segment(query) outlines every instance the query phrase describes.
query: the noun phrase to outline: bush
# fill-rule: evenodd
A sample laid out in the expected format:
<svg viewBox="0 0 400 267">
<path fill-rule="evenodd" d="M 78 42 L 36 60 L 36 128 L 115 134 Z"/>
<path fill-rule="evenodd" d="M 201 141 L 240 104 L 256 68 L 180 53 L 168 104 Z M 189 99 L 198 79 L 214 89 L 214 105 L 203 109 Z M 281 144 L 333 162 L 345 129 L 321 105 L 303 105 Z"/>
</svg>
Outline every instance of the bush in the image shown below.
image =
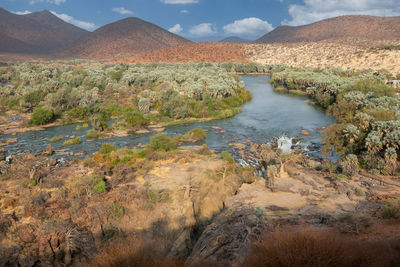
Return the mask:
<svg viewBox="0 0 400 267">
<path fill-rule="evenodd" d="M 88 132 L 86 135 L 87 138 L 92 139 L 100 138 L 102 135 L 102 134 L 94 129 L 93 129 L 89 131 Z"/>
<path fill-rule="evenodd" d="M 150 142 L 146 145 L 146 149 L 148 150 L 159 151 L 165 151 L 165 152 L 169 151 L 174 150 L 177 148 L 177 144 L 175 140 L 172 138 L 163 134 L 158 134 L 152 137 L 151 136 Z"/>
<path fill-rule="evenodd" d="M 59 136 L 57 137 L 56 135 L 54 138 L 53 136 L 50 140 L 50 142 L 57 142 L 64 139 L 64 136 Z"/>
<path fill-rule="evenodd" d="M 224 160 L 230 163 L 234 163 L 235 161 L 234 159 L 229 152 L 225 151 L 224 150 L 221 154 L 220 152 L 220 157 Z"/>
<path fill-rule="evenodd" d="M 385 201 L 387 202 L 382 206 L 381 211 L 382 217 L 385 219 L 395 218 L 396 219 L 400 219 L 400 198 L 395 199 L 395 198 Z"/>
<path fill-rule="evenodd" d="M 63 145 L 65 146 L 72 145 L 80 144 L 81 142 L 81 138 L 77 137 L 76 138 L 69 140 L 65 141 Z"/>
<path fill-rule="evenodd" d="M 101 148 L 99 152 L 102 154 L 108 154 L 112 152 L 112 151 L 116 151 L 117 150 L 117 146 L 113 144 L 104 143 Z"/>
<path fill-rule="evenodd" d="M 206 139 L 206 134 L 205 130 L 198 128 L 196 128 L 188 132 L 184 135 L 184 138 L 194 142 L 198 142 L 202 141 Z"/>
<path fill-rule="evenodd" d="M 148 120 L 146 120 L 144 116 L 140 111 L 136 110 L 134 111 L 132 111 L 125 114 L 125 121 L 128 126 L 133 127 L 143 127 L 147 125 L 148 124 Z"/>
<path fill-rule="evenodd" d="M 34 109 L 32 114 L 31 117 L 32 124 L 37 125 L 43 125 L 50 122 L 54 120 L 55 116 L 52 110 L 47 109 L 42 106 L 39 106 Z"/>
<path fill-rule="evenodd" d="M 24 100 L 25 102 L 30 104 L 31 107 L 34 107 L 40 104 L 44 99 L 46 95 L 46 93 L 40 90 L 38 90 L 33 92 L 32 92 L 24 96 Z"/>
<path fill-rule="evenodd" d="M 107 187 L 105 181 L 100 177 L 94 177 L 93 180 L 93 188 L 94 192 L 99 193 L 105 193 L 107 191 Z"/>
<path fill-rule="evenodd" d="M 358 173 L 359 171 L 359 164 L 357 156 L 353 154 L 349 154 L 342 160 L 341 165 L 342 170 L 343 174 L 347 175 L 347 176 L 351 177 Z"/>
</svg>

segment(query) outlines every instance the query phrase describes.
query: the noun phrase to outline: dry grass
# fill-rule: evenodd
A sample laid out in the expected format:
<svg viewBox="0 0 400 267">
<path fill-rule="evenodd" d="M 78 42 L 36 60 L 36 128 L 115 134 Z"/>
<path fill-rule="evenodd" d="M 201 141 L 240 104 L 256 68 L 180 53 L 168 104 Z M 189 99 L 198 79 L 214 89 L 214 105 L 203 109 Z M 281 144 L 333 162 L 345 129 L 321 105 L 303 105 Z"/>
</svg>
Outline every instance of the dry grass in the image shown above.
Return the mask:
<svg viewBox="0 0 400 267">
<path fill-rule="evenodd" d="M 397 63 L 400 56 L 400 50 L 371 49 L 363 45 L 337 42 L 322 41 L 320 42 L 310 42 L 277 44 L 251 44 L 246 46 L 246 55 L 250 61 L 265 64 L 284 64 L 297 67 L 325 68 L 330 67 L 340 67 L 344 69 L 366 69 L 370 68 L 376 70 L 384 68 L 393 73 L 400 73 L 400 65 Z"/>
<path fill-rule="evenodd" d="M 139 237 L 131 237 L 116 241 L 107 246 L 106 248 L 99 252 L 97 257 L 92 262 L 91 266 L 110 267 L 118 267 L 122 266 L 127 267 L 147 266 L 156 267 L 175 267 L 184 266 L 183 262 L 176 258 L 171 257 L 167 255 L 166 250 L 162 247 L 161 242 L 155 242 L 145 241 Z"/>
<path fill-rule="evenodd" d="M 294 232 L 290 231 L 286 232 L 281 231 L 272 233 L 267 233 L 259 240 L 254 243 L 244 261 L 244 266 L 347 266 L 398 266 L 400 263 L 400 240 L 358 240 L 327 231 L 311 229 Z"/>
</svg>

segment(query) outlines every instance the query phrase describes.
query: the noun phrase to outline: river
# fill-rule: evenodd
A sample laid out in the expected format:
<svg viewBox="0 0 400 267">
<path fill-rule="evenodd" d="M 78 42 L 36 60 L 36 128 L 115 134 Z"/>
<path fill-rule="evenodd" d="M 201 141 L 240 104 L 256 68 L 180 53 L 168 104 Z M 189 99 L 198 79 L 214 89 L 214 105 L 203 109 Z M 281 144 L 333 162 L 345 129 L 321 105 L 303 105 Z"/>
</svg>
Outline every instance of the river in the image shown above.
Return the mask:
<svg viewBox="0 0 400 267">
<path fill-rule="evenodd" d="M 274 93 L 273 87 L 266 76 L 242 76 L 246 88 L 252 92 L 254 98 L 243 106 L 243 112 L 232 118 L 216 121 L 178 125 L 167 127 L 164 133 L 168 135 L 182 134 L 194 128 L 201 128 L 207 130 L 207 137 L 205 143 L 213 150 L 220 151 L 233 149 L 228 143 L 233 143 L 232 139 L 250 140 L 256 143 L 265 143 L 270 141 L 275 137 L 300 137 L 300 144 L 304 147 L 312 148 L 314 155 L 319 156 L 319 145 L 321 141 L 320 128 L 333 123 L 333 119 L 325 115 L 323 111 L 312 105 L 308 104 L 305 97 Z M 72 125 L 62 126 L 48 128 L 42 131 L 27 132 L 12 136 L 4 135 L 0 138 L 18 138 L 18 142 L 4 147 L 10 155 L 25 152 L 39 152 L 45 150 L 49 142 L 54 150 L 66 148 L 62 146 L 63 142 L 50 143 L 50 139 L 55 136 L 75 135 L 82 139 L 82 143 L 77 145 L 69 146 L 70 151 L 56 152 L 55 157 L 67 157 L 72 152 L 76 153 L 84 151 L 89 155 L 99 150 L 103 143 L 112 143 L 120 147 L 133 147 L 140 143 L 147 143 L 152 134 L 144 136 L 115 137 L 110 139 L 90 141 L 86 139 L 86 134 L 91 128 L 76 130 L 76 124 Z M 299 133 L 303 130 L 307 130 L 311 134 L 305 137 Z"/>
</svg>

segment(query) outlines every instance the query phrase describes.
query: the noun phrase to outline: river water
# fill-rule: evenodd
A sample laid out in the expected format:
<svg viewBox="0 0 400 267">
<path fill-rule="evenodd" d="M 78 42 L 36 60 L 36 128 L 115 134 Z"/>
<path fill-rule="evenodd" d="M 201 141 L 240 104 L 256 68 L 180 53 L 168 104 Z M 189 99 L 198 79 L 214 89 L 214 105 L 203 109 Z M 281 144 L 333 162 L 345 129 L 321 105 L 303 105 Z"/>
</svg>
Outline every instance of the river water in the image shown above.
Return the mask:
<svg viewBox="0 0 400 267">
<path fill-rule="evenodd" d="M 265 143 L 270 141 L 275 137 L 300 137 L 300 144 L 304 147 L 312 148 L 314 156 L 319 156 L 318 148 L 321 141 L 320 128 L 333 123 L 333 119 L 325 115 L 323 111 L 307 103 L 305 97 L 274 93 L 273 88 L 266 76 L 242 76 L 247 89 L 251 91 L 254 99 L 243 106 L 243 112 L 232 118 L 210 122 L 186 124 L 167 127 L 164 133 L 168 135 L 182 134 L 195 128 L 201 128 L 207 130 L 207 137 L 204 143 L 218 152 L 232 149 L 228 144 L 241 141 L 232 141 L 233 137 L 243 140 L 250 140 L 256 143 Z M 63 149 L 63 141 L 51 143 L 50 139 L 55 136 L 75 135 L 82 139 L 82 144 L 67 146 L 72 150 L 63 152 L 55 152 L 56 157 L 67 157 L 72 152 L 76 153 L 84 151 L 89 155 L 99 150 L 103 143 L 112 143 L 120 147 L 133 147 L 141 143 L 147 143 L 152 134 L 144 136 L 115 137 L 110 139 L 90 141 L 86 139 L 86 134 L 91 128 L 76 130 L 76 124 L 48 128 L 42 131 L 27 132 L 12 136 L 4 135 L 0 138 L 7 138 L 18 137 L 18 142 L 4 147 L 10 155 L 25 152 L 39 152 L 45 150 L 49 142 L 53 149 Z M 312 135 L 304 136 L 299 133 L 303 130 L 307 130 Z"/>
</svg>

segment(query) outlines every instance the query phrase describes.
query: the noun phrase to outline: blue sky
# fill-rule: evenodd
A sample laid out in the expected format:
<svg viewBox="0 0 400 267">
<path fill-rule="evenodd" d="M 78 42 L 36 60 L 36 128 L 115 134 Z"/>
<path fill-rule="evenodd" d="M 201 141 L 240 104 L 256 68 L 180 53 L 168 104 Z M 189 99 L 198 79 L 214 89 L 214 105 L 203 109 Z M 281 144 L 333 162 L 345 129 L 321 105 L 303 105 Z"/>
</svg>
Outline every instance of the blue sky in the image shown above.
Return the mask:
<svg viewBox="0 0 400 267">
<path fill-rule="evenodd" d="M 91 31 L 104 25 L 129 16 L 139 17 L 192 40 L 217 40 L 229 36 L 238 36 L 248 39 L 255 39 L 281 25 L 303 25 L 334 16 L 353 14 L 365 14 L 381 16 L 400 16 L 399 0 L 0 0 L 0 7 L 19 14 L 47 9 L 66 21 Z"/>
</svg>

